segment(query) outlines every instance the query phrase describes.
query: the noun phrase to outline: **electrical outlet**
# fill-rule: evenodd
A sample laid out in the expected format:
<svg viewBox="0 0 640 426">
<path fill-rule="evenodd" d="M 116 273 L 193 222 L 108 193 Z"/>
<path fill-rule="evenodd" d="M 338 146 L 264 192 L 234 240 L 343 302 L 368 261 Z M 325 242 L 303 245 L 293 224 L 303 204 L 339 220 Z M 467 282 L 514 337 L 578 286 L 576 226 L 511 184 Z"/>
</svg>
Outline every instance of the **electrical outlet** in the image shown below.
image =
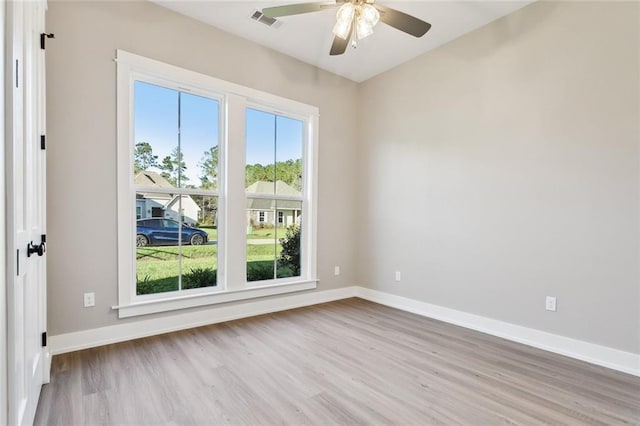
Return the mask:
<svg viewBox="0 0 640 426">
<path fill-rule="evenodd" d="M 336 276 L 340 275 L 340 266 L 335 266 L 334 271 L 334 275 Z"/>
<path fill-rule="evenodd" d="M 95 293 L 91 292 L 92 293 L 84 293 L 84 307 L 91 307 L 95 306 Z"/>
<path fill-rule="evenodd" d="M 547 295 L 545 306 L 546 310 L 555 312 L 557 310 L 556 307 L 556 297 L 548 296 Z"/>
<path fill-rule="evenodd" d="M 401 281 L 401 272 L 399 271 L 395 271 L 395 281 Z"/>
</svg>

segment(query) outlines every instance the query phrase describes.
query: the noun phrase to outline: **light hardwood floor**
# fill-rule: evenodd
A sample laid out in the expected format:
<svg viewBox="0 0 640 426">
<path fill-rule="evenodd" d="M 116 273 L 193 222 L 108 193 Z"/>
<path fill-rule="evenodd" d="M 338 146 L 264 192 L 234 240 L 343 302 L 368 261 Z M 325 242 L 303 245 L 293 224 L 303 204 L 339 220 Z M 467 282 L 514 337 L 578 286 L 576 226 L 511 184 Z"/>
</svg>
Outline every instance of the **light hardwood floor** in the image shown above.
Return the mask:
<svg viewBox="0 0 640 426">
<path fill-rule="evenodd" d="M 640 378 L 635 377 L 359 299 L 334 302 L 55 356 L 53 360 L 51 384 L 44 385 L 35 424 L 83 425 L 88 424 L 444 424 L 640 424 Z"/>
</svg>

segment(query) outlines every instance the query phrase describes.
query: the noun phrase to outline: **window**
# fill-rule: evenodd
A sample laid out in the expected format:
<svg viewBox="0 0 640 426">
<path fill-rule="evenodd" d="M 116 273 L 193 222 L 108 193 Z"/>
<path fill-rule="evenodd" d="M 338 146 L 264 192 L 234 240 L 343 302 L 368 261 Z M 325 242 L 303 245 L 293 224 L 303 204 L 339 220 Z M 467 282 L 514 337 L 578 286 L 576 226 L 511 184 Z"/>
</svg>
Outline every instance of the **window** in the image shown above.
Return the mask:
<svg viewBox="0 0 640 426">
<path fill-rule="evenodd" d="M 220 119 L 218 98 L 182 91 L 156 84 L 152 84 L 140 79 L 133 82 L 133 158 L 132 181 L 134 185 L 136 203 L 151 206 L 151 216 L 165 219 L 152 221 L 151 225 L 140 224 L 136 225 L 136 257 L 135 261 L 136 281 L 136 296 L 199 289 L 217 286 L 217 252 L 215 215 L 203 214 L 207 209 L 216 211 L 217 201 L 217 173 Z"/>
<path fill-rule="evenodd" d="M 315 158 L 317 134 L 317 108 L 222 81 L 118 50 L 118 202 L 119 316 L 123 317 L 316 288 L 315 252 Z"/>
<path fill-rule="evenodd" d="M 255 108 L 247 108 L 246 113 L 246 152 L 245 181 L 247 197 L 247 215 L 251 218 L 251 211 L 257 208 L 266 210 L 269 214 L 265 216 L 264 211 L 260 211 L 259 219 L 262 229 L 254 231 L 252 238 L 247 240 L 247 281 L 258 281 L 297 276 L 301 275 L 300 252 L 300 242 L 301 222 L 292 223 L 290 227 L 283 227 L 285 211 L 302 218 L 303 202 L 302 191 L 303 175 L 304 121 L 287 116 Z"/>
</svg>

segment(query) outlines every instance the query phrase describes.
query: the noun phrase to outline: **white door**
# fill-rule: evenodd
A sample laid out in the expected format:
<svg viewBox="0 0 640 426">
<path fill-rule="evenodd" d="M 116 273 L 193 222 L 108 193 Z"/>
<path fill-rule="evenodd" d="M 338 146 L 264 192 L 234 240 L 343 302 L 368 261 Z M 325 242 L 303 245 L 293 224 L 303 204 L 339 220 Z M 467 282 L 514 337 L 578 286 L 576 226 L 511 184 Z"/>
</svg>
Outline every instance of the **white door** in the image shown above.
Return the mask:
<svg viewBox="0 0 640 426">
<path fill-rule="evenodd" d="M 48 353 L 43 343 L 43 334 L 46 330 L 46 312 L 45 257 L 43 241 L 45 233 L 45 152 L 41 143 L 41 135 L 45 135 L 44 106 L 44 52 L 40 45 L 40 34 L 44 32 L 44 16 L 46 5 L 45 1 L 15 0 L 6 3 L 7 54 L 6 61 L 11 69 L 11 87 L 6 89 L 7 103 L 6 135 L 7 201 L 7 304 L 8 424 L 29 424 L 33 422 L 41 387 L 48 378 Z"/>
</svg>

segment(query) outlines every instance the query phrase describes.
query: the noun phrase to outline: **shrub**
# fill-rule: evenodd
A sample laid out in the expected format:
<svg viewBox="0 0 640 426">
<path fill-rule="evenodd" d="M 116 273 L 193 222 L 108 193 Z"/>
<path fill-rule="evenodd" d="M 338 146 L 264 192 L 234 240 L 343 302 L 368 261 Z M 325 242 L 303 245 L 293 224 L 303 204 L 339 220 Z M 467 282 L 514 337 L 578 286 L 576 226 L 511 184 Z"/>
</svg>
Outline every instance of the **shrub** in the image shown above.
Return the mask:
<svg viewBox="0 0 640 426">
<path fill-rule="evenodd" d="M 137 280 L 136 286 L 138 295 L 143 294 L 148 294 L 153 292 L 153 286 L 151 282 L 151 279 L 149 275 L 145 275 L 144 278 L 140 279 L 137 275 L 136 278 L 136 282 Z"/>
<path fill-rule="evenodd" d="M 280 241 L 282 248 L 278 262 L 279 269 L 282 269 L 283 274 L 282 276 L 300 276 L 300 236 L 301 230 L 299 225 L 293 225 L 288 228 L 287 229 L 285 237 L 281 238 Z M 284 275 L 288 270 L 291 274 Z M 280 273 L 278 275 L 280 278 Z"/>
<path fill-rule="evenodd" d="M 177 277 L 168 277 L 164 278 L 152 279 L 149 275 L 145 275 L 142 279 L 137 278 L 136 294 L 138 295 L 160 293 L 158 292 L 176 291 L 178 288 L 178 284 Z"/>
<path fill-rule="evenodd" d="M 289 277 L 296 276 L 290 267 L 285 266 L 281 266 L 279 265 L 277 269 L 277 278 L 285 278 Z"/>
<path fill-rule="evenodd" d="M 254 261 L 247 263 L 247 269 L 246 273 L 248 282 L 272 279 L 274 278 L 274 261 Z"/>
<path fill-rule="evenodd" d="M 199 288 L 203 287 L 214 286 L 217 284 L 217 270 L 210 268 L 204 268 L 194 267 L 188 272 L 184 274 L 183 273 L 182 288 L 185 289 Z"/>
</svg>

